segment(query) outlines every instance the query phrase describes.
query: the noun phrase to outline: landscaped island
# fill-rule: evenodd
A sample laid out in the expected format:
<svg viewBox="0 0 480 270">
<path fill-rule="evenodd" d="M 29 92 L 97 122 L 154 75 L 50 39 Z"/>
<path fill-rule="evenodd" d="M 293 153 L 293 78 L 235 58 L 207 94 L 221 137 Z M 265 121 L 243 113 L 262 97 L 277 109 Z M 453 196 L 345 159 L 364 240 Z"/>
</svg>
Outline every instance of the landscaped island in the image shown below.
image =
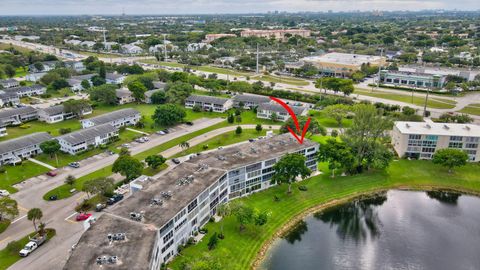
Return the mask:
<svg viewBox="0 0 480 270">
<path fill-rule="evenodd" d="M 178 257 L 168 266 L 174 269 L 183 269 L 184 262 L 195 265 L 200 259 L 212 266 L 221 266 L 217 269 L 248 269 L 258 267 L 272 240 L 281 235 L 308 214 L 336 204 L 343 203 L 361 195 L 391 189 L 412 189 L 421 190 L 444 189 L 474 194 L 480 194 L 480 179 L 477 174 L 480 168 L 479 164 L 470 164 L 449 174 L 447 170 L 428 161 L 416 161 L 400 160 L 394 162 L 383 172 L 370 172 L 352 176 L 330 178 L 326 164 L 320 166 L 324 174 L 316 176 L 295 185 L 291 195 L 286 194 L 287 186 L 285 185 L 273 188 L 241 199 L 246 205 L 251 206 L 261 212 L 266 210 L 270 212 L 269 221 L 263 226 L 249 226 L 240 233 L 239 224 L 234 216 L 229 216 L 216 223 L 210 223 L 205 226 L 208 232 L 204 239 L 196 245 L 184 249 Z M 208 246 L 208 238 L 215 232 L 219 233 L 222 227 L 226 239 L 219 240 L 216 248 L 209 251 Z M 297 189 L 298 185 L 305 185 L 308 190 L 304 192 Z M 273 200 L 276 195 L 279 200 Z"/>
</svg>

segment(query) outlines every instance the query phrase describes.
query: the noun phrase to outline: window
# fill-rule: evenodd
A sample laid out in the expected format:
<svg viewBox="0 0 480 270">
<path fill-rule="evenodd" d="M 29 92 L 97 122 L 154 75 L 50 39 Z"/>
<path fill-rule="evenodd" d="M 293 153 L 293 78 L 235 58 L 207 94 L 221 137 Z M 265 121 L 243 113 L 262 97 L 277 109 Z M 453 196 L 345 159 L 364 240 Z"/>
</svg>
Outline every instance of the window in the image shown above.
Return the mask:
<svg viewBox="0 0 480 270">
<path fill-rule="evenodd" d="M 188 213 L 189 213 L 194 209 L 196 208 L 197 204 L 198 203 L 196 199 L 188 205 Z"/>
<path fill-rule="evenodd" d="M 450 136 L 450 141 L 462 141 L 463 139 L 463 137 L 461 136 Z"/>
<path fill-rule="evenodd" d="M 465 148 L 471 148 L 475 149 L 478 148 L 478 144 L 468 143 L 465 145 Z"/>
<path fill-rule="evenodd" d="M 451 148 L 461 148 L 463 147 L 463 143 L 459 142 L 450 142 L 448 147 Z"/>
</svg>

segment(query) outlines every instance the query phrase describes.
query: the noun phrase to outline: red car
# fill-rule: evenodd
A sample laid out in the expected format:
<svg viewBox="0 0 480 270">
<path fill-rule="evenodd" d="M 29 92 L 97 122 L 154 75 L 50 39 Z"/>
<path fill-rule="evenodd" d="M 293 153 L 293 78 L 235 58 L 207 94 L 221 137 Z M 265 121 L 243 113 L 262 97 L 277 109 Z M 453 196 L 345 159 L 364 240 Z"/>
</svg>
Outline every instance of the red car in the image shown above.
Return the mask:
<svg viewBox="0 0 480 270">
<path fill-rule="evenodd" d="M 46 173 L 47 175 L 53 177 L 57 175 L 57 172 L 55 171 L 50 171 Z"/>
<path fill-rule="evenodd" d="M 91 216 L 93 215 L 89 213 L 81 213 L 76 216 L 76 221 L 82 221 L 86 220 Z"/>
</svg>

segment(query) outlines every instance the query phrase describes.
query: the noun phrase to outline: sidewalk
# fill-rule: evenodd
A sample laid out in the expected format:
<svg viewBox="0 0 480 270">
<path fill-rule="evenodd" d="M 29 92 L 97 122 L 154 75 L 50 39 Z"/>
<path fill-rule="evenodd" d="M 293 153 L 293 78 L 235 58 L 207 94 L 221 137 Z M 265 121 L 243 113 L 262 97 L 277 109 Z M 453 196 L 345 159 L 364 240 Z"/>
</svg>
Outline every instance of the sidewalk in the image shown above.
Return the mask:
<svg viewBox="0 0 480 270">
<path fill-rule="evenodd" d="M 38 160 L 32 158 L 28 158 L 28 160 L 42 166 L 47 168 L 51 170 L 53 170 L 57 169 L 57 168 L 45 163 Z"/>
</svg>

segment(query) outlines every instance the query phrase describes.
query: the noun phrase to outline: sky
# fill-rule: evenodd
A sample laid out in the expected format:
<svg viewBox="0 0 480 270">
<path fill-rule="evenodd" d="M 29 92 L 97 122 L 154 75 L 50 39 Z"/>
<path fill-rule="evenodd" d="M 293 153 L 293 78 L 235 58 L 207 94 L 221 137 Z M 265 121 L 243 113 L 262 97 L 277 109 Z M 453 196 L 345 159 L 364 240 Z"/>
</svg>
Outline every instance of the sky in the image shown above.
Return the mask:
<svg viewBox="0 0 480 270">
<path fill-rule="evenodd" d="M 416 1 L 410 0 L 0 0 L 0 15 L 76 15 L 109 14 L 121 14 L 124 8 L 126 14 L 221 14 L 244 13 L 262 13 L 275 10 L 291 12 L 310 11 L 346 11 L 359 10 L 363 11 L 376 10 L 408 10 L 439 9 L 480 10 L 480 0 L 420 0 Z"/>
</svg>

